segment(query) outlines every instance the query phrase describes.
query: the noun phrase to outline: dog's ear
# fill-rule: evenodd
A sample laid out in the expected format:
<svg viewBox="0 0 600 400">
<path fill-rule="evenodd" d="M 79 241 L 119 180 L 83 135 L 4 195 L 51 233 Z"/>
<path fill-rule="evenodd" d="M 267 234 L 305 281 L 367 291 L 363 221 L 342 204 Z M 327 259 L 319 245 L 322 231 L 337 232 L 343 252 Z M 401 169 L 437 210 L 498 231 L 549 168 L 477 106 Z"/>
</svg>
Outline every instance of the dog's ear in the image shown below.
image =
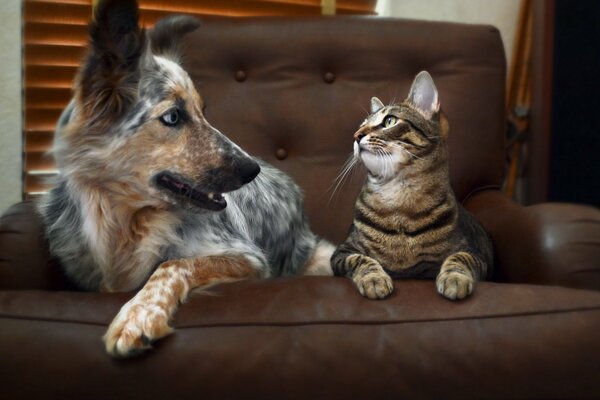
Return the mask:
<svg viewBox="0 0 600 400">
<path fill-rule="evenodd" d="M 79 75 L 77 88 L 80 102 L 88 120 L 93 123 L 102 120 L 120 118 L 137 97 L 137 89 L 140 73 L 140 61 L 145 49 L 145 33 L 138 23 L 138 5 L 136 0 L 101 0 L 95 3 L 93 18 L 89 26 L 89 32 L 90 40 L 88 53 Z"/>
<path fill-rule="evenodd" d="M 184 35 L 197 29 L 201 24 L 199 19 L 190 16 L 174 15 L 160 20 L 149 33 L 151 47 L 153 54 L 165 56 L 175 61 L 179 61 L 180 54 L 179 50 L 179 46 L 181 39 Z"/>
</svg>

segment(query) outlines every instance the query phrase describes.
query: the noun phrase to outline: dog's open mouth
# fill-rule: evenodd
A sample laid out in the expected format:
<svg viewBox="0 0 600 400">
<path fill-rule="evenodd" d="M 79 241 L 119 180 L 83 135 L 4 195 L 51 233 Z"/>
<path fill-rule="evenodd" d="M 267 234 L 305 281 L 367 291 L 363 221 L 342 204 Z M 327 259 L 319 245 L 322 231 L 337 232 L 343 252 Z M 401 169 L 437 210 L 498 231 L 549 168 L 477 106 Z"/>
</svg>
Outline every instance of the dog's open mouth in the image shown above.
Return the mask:
<svg viewBox="0 0 600 400">
<path fill-rule="evenodd" d="M 198 190 L 168 172 L 161 172 L 155 176 L 155 183 L 161 188 L 166 190 L 181 200 L 190 202 L 195 206 L 214 211 L 219 211 L 225 209 L 227 205 L 227 202 L 221 193 L 216 193 L 212 192 L 206 193 Z"/>
</svg>

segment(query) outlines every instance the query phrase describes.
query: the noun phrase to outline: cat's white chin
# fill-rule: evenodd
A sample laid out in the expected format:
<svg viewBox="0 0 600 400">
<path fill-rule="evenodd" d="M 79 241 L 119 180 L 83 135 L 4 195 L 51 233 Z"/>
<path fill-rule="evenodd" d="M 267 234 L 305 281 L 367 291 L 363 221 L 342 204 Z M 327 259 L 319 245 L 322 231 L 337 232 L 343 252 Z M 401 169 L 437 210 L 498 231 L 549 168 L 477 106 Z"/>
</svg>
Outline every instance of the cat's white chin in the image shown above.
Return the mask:
<svg viewBox="0 0 600 400">
<path fill-rule="evenodd" d="M 360 153 L 360 157 L 367 170 L 373 175 L 383 179 L 388 179 L 394 177 L 397 173 L 399 169 L 406 160 L 403 160 L 401 156 L 394 154 L 387 156 L 378 155 L 366 150 L 362 150 Z"/>
</svg>

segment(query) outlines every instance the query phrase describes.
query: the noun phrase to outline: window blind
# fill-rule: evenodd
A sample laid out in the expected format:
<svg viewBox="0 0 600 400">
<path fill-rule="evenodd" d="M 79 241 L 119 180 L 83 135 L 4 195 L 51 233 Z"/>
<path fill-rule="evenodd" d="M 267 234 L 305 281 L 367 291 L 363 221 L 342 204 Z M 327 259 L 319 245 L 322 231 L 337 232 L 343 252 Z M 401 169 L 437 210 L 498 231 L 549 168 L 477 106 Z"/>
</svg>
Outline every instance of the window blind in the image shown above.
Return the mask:
<svg viewBox="0 0 600 400">
<path fill-rule="evenodd" d="M 23 61 L 24 65 L 23 84 L 24 102 L 23 145 L 23 189 L 25 198 L 39 195 L 48 189 L 48 178 L 56 173 L 54 162 L 47 154 L 52 145 L 54 128 L 62 110 L 71 98 L 71 89 L 75 74 L 84 54 L 84 49 L 87 39 L 87 25 L 91 15 L 91 0 L 24 0 L 23 7 Z M 183 13 L 200 17 L 208 15 L 237 16 L 316 16 L 322 13 L 322 0 L 140 0 L 140 21 L 149 28 L 159 19 L 172 13 Z M 336 0 L 335 5 L 336 14 L 374 14 L 376 0 Z"/>
</svg>

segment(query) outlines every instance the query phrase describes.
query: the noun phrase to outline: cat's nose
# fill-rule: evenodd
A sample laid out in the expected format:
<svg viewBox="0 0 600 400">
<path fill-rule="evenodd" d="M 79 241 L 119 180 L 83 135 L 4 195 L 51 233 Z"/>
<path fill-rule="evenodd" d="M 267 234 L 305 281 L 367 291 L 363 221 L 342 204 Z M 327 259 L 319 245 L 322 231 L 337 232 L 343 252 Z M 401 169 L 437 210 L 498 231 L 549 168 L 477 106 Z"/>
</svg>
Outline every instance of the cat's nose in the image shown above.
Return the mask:
<svg viewBox="0 0 600 400">
<path fill-rule="evenodd" d="M 362 138 L 366 136 L 366 134 L 364 132 L 359 130 L 354 134 L 354 138 L 357 143 L 359 143 Z"/>
</svg>

